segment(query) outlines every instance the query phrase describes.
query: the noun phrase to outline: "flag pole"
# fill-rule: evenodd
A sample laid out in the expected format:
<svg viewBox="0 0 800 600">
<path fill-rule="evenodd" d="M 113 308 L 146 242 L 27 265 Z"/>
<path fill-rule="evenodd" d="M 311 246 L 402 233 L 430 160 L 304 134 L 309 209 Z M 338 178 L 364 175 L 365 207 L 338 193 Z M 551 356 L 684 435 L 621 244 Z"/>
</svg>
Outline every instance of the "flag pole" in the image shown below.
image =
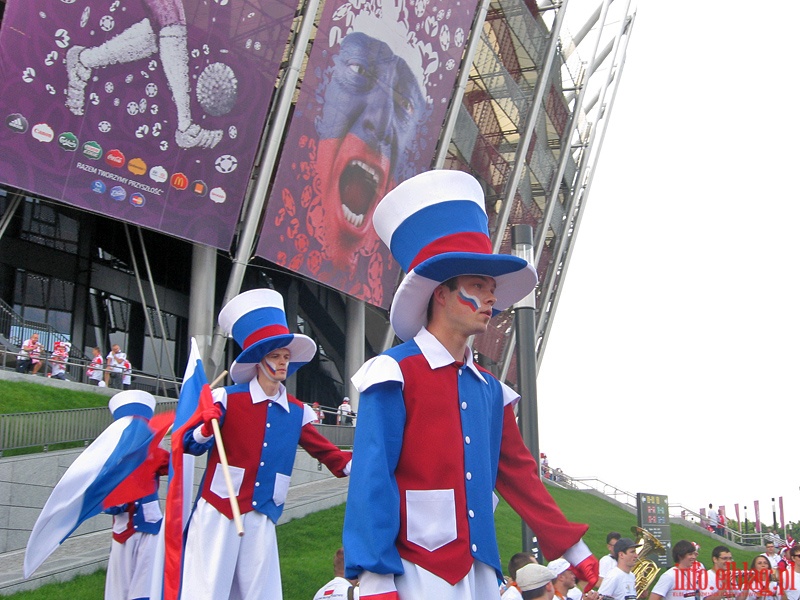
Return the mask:
<svg viewBox="0 0 800 600">
<path fill-rule="evenodd" d="M 232 511 L 233 519 L 236 526 L 237 532 L 240 537 L 244 535 L 243 524 L 237 496 L 234 491 L 226 452 L 223 444 L 218 420 L 213 418 L 211 422 L 213 430 L 217 449 L 219 455 L 226 486 L 228 493 Z M 210 386 L 213 390 L 224 378 L 228 373 L 227 369 L 216 377 Z"/>
<path fill-rule="evenodd" d="M 226 452 L 223 444 L 218 419 L 212 419 L 212 428 L 214 433 L 215 441 L 226 486 L 229 496 L 232 512 L 234 522 L 236 526 L 237 532 L 240 537 L 244 535 L 243 523 L 237 497 L 234 491 L 229 469 L 229 465 Z M 214 379 L 209 388 L 214 389 L 227 375 L 229 371 L 225 370 Z M 167 434 L 171 433 L 171 426 L 170 429 Z"/>
<path fill-rule="evenodd" d="M 232 511 L 233 519 L 236 526 L 237 532 L 240 537 L 244 535 L 243 525 L 237 496 L 234 490 L 232 480 L 230 475 L 227 457 L 223 444 L 218 420 L 216 418 L 211 420 L 212 427 L 214 432 L 216 447 L 218 452 Z"/>
</svg>

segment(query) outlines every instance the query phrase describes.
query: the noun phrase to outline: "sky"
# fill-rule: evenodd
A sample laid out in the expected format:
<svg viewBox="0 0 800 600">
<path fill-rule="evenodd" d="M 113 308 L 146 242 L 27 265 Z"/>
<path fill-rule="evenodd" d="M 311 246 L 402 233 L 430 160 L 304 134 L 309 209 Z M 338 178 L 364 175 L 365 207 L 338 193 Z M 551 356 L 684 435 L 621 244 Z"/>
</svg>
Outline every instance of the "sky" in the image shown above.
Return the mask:
<svg viewBox="0 0 800 600">
<path fill-rule="evenodd" d="M 783 496 L 787 520 L 800 520 L 800 482 L 791 446 L 800 420 L 797 386 L 800 330 L 798 272 L 800 205 L 794 175 L 800 129 L 794 109 L 798 52 L 796 28 L 800 20 L 800 5 L 788 2 L 764 4 L 711 0 L 682 4 L 640 1 L 620 85 L 538 377 L 540 444 L 550 463 L 572 476 L 594 477 L 626 491 L 668 494 L 670 502 L 693 508 L 724 505 L 729 516 L 737 502 L 753 521 L 753 500 L 760 500 L 762 522 L 772 523 L 772 498 Z M 600 3 L 571 0 L 568 14 L 590 13 Z"/>
</svg>

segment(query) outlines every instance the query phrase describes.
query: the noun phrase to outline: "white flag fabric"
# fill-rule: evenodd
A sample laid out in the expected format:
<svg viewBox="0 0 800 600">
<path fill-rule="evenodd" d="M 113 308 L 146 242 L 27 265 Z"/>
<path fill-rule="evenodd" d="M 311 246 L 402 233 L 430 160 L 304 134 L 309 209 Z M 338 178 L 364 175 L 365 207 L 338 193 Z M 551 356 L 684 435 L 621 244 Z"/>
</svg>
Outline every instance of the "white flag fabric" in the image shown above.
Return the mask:
<svg viewBox="0 0 800 600">
<path fill-rule="evenodd" d="M 154 436 L 145 419 L 133 416 L 125 416 L 115 421 L 75 460 L 55 487 L 38 518 L 31 533 L 26 549 L 23 572 L 25 578 L 30 577 L 52 552 L 84 521 L 102 512 L 104 498 L 112 491 L 147 458 L 149 445 Z"/>
</svg>

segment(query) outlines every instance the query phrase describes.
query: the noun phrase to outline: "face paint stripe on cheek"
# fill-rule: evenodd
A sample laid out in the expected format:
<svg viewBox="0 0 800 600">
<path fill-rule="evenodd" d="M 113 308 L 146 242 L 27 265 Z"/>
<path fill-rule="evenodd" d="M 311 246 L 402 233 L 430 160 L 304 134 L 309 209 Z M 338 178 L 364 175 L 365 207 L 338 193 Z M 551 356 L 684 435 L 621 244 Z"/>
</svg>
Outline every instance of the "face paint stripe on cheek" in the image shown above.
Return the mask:
<svg viewBox="0 0 800 600">
<path fill-rule="evenodd" d="M 481 302 L 479 298 L 468 293 L 466 291 L 463 287 L 461 287 L 457 298 L 460 303 L 466 306 L 470 307 L 473 312 L 477 312 L 480 308 Z"/>
<path fill-rule="evenodd" d="M 276 367 L 269 360 L 265 360 L 264 363 L 270 375 L 275 375 L 276 373 Z"/>
</svg>

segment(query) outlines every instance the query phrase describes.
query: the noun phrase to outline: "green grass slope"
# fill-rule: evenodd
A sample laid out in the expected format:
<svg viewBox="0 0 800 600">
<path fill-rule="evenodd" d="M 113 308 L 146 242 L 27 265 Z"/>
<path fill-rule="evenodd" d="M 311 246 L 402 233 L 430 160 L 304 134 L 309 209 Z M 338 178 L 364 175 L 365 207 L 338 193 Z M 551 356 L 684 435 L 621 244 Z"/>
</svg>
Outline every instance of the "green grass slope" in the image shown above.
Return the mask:
<svg viewBox="0 0 800 600">
<path fill-rule="evenodd" d="M 25 382 L 14 382 L 0 380 L 0 414 L 6 414 L 99 407 L 108 405 L 109 397 L 105 395 L 89 392 L 80 392 L 64 388 Z"/>
</svg>

